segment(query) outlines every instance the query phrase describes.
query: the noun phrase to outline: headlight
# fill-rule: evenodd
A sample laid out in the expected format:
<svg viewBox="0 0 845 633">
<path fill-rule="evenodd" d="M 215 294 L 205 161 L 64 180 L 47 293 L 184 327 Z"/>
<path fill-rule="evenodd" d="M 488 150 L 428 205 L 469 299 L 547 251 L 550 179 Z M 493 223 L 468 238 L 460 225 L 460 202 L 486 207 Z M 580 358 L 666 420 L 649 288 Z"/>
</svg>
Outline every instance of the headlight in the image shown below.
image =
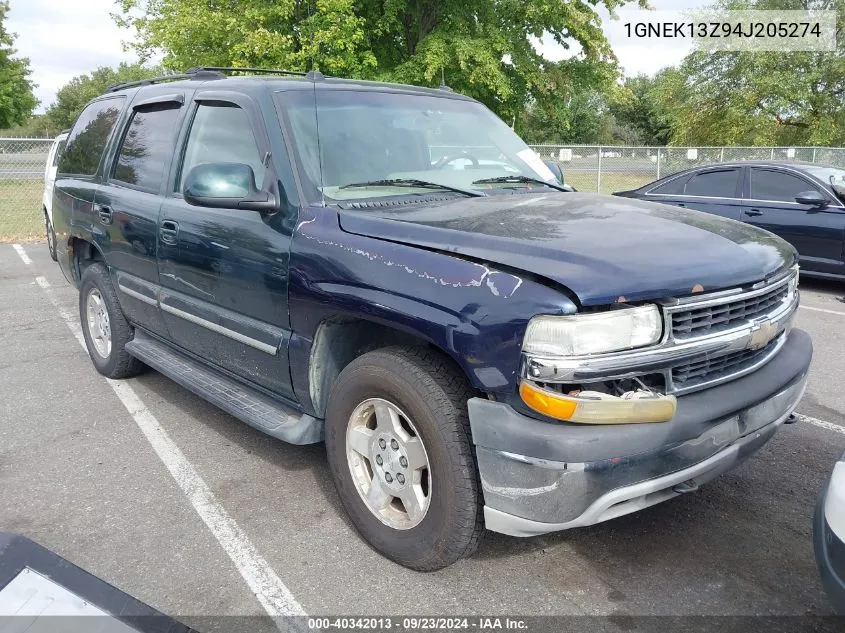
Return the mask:
<svg viewBox="0 0 845 633">
<path fill-rule="evenodd" d="M 788 291 L 786 301 L 787 304 L 791 304 L 795 299 L 795 295 L 798 291 L 798 284 L 799 280 L 796 272 L 792 278 L 789 283 L 788 287 Z"/>
<path fill-rule="evenodd" d="M 624 350 L 650 345 L 658 342 L 662 335 L 663 324 L 660 312 L 655 304 L 631 308 L 623 308 L 604 312 L 559 316 L 538 316 L 531 319 L 524 338 L 523 351 L 540 356 L 576 356 Z"/>
</svg>

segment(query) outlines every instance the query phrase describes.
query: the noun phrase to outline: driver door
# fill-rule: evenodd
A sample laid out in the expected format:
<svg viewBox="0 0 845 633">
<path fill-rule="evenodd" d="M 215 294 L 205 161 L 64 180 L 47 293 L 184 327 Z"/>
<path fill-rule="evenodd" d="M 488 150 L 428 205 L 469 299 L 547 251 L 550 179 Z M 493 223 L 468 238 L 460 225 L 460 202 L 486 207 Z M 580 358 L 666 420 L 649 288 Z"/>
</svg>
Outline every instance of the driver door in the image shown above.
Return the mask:
<svg viewBox="0 0 845 633">
<path fill-rule="evenodd" d="M 251 99 L 243 95 L 216 91 L 197 94 L 192 105 L 191 122 L 181 141 L 181 159 L 172 181 L 171 192 L 162 206 L 158 230 L 161 307 L 172 341 L 187 351 L 235 375 L 264 387 L 279 395 L 293 399 L 288 360 L 290 329 L 288 314 L 288 271 L 292 224 L 283 212 L 267 215 L 254 211 L 233 208 L 217 209 L 189 205 L 182 196 L 182 185 L 191 168 L 203 163 L 243 163 L 253 168 L 258 189 L 275 176 L 267 164 L 270 156 L 269 143 L 260 111 Z"/>
</svg>

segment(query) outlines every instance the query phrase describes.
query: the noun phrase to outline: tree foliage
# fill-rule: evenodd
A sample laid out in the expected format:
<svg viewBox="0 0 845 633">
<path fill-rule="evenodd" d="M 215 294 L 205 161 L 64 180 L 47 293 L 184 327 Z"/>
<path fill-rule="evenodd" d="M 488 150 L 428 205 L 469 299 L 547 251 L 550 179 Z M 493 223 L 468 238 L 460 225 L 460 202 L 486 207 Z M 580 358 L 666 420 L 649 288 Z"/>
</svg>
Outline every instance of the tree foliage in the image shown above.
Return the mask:
<svg viewBox="0 0 845 633">
<path fill-rule="evenodd" d="M 664 71 L 653 78 L 645 75 L 627 78 L 618 98 L 611 104 L 610 110 L 619 126 L 631 132 L 626 144 L 634 143 L 657 146 L 666 145 L 671 138 L 672 128 L 666 98 L 672 98 L 672 95 L 664 95 L 663 91 L 669 78 L 668 73 Z"/>
<path fill-rule="evenodd" d="M 719 7 L 726 9 L 779 9 L 783 10 L 834 9 L 838 12 L 838 50 L 834 52 L 728 52 L 710 53 L 699 51 L 690 54 L 676 70 L 668 71 L 657 86 L 660 101 L 665 105 L 672 130 L 671 139 L 675 144 L 746 145 L 842 145 L 845 141 L 845 42 L 842 31 L 845 20 L 845 0 L 720 0 Z"/>
<path fill-rule="evenodd" d="M 235 65 L 279 67 L 304 71 L 314 65 L 327 74 L 437 86 L 443 76 L 453 89 L 480 99 L 509 122 L 518 117 L 528 104 L 541 108 L 550 108 L 549 101 L 560 99 L 561 77 L 558 67 L 538 54 L 535 44 L 542 36 L 568 47 L 576 43 L 582 50 L 577 61 L 607 67 L 615 62 L 595 7 L 600 4 L 612 11 L 632 1 L 645 7 L 647 0 L 418 0 L 165 0 L 118 0 L 118 23 L 135 29 L 137 49 L 143 60 L 160 51 L 165 67 L 176 71 L 199 65 Z"/>
<path fill-rule="evenodd" d="M 141 64 L 132 64 L 122 63 L 117 68 L 101 67 L 90 73 L 75 77 L 58 91 L 56 100 L 47 110 L 46 117 L 54 129 L 62 130 L 70 127 L 86 104 L 91 100 L 105 92 L 109 86 L 118 83 L 149 78 L 163 73 L 161 68 L 148 67 Z"/>
<path fill-rule="evenodd" d="M 8 1 L 0 1 L 0 128 L 8 128 L 24 122 L 32 113 L 38 103 L 33 93 L 34 86 L 29 79 L 30 72 L 28 59 L 16 57 L 16 51 L 14 47 L 15 35 L 7 32 L 5 28 L 5 21 L 9 6 Z"/>
<path fill-rule="evenodd" d="M 526 141 L 532 143 L 611 143 L 614 121 L 608 105 L 619 91 L 616 81 L 618 76 L 618 70 L 614 62 L 595 62 L 577 59 L 569 59 L 547 66 L 544 98 L 530 99 L 523 112 L 515 117 L 515 128 Z"/>
</svg>

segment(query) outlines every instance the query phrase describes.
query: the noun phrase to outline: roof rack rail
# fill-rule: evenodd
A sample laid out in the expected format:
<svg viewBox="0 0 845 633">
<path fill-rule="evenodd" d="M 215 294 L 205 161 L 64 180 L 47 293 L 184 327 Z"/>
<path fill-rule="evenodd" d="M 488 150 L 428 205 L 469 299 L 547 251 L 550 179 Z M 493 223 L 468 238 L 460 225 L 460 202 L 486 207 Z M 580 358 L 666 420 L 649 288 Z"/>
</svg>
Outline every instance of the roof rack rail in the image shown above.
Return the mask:
<svg viewBox="0 0 845 633">
<path fill-rule="evenodd" d="M 189 70 L 187 73 L 167 75 L 147 79 L 118 83 L 111 85 L 106 89 L 106 92 L 114 92 L 120 90 L 136 87 L 186 79 L 193 80 L 213 80 L 226 78 L 226 75 L 218 72 L 213 72 L 203 68 Z"/>
<path fill-rule="evenodd" d="M 237 72 L 257 74 L 272 74 L 298 76 L 305 76 L 309 73 L 302 71 L 294 71 L 282 69 L 255 68 L 251 67 L 220 67 L 204 66 L 191 69 L 185 72 L 189 74 L 202 71 L 206 71 L 222 73 L 230 73 Z"/>
</svg>

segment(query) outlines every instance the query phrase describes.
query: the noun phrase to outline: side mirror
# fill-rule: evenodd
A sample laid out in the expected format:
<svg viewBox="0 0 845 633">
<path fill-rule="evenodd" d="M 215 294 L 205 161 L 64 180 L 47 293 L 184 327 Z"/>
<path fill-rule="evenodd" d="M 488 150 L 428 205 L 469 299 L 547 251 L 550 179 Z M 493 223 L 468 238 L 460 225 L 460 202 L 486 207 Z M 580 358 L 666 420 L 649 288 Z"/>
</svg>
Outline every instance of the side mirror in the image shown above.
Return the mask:
<svg viewBox="0 0 845 633">
<path fill-rule="evenodd" d="M 800 204 L 808 205 L 822 208 L 828 205 L 829 202 L 826 197 L 817 191 L 806 191 L 801 193 L 800 193 L 795 197 L 795 201 Z"/>
<path fill-rule="evenodd" d="M 563 173 L 560 166 L 556 161 L 550 160 L 545 160 L 544 163 L 551 171 L 557 179 L 559 183 L 564 184 L 564 178 Z"/>
<path fill-rule="evenodd" d="M 212 208 L 222 208 L 252 210 L 263 212 L 273 212 L 277 210 L 278 203 L 275 196 L 265 191 L 260 191 L 256 188 L 254 172 L 249 165 L 238 163 L 206 163 L 195 166 L 187 175 L 183 189 L 183 197 L 188 204 Z"/>
</svg>

